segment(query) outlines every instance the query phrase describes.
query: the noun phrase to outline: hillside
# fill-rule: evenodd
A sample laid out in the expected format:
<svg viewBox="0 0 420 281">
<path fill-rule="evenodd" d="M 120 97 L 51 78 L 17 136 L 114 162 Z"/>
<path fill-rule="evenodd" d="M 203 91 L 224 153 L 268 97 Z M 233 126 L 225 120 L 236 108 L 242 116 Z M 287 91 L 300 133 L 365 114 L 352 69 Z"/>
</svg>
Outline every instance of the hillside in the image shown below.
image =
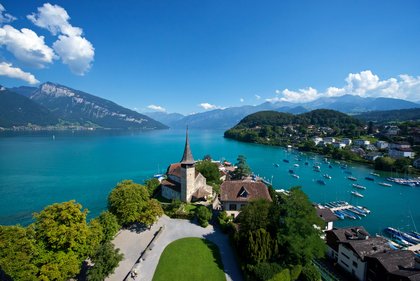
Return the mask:
<svg viewBox="0 0 420 281">
<path fill-rule="evenodd" d="M 385 111 L 375 111 L 362 113 L 354 116 L 354 117 L 364 121 L 371 121 L 376 123 L 381 124 L 392 122 L 416 121 L 420 121 L 420 108 L 414 108 L 412 109 L 393 110 Z"/>
<path fill-rule="evenodd" d="M 0 92 L 0 127 L 8 128 L 14 126 L 25 126 L 29 124 L 35 124 L 43 126 L 56 124 L 58 121 L 57 117 L 52 114 L 49 110 L 26 97 L 22 96 L 18 94 L 3 88 Z"/>
<path fill-rule="evenodd" d="M 276 145 L 280 145 L 295 144 L 306 141 L 315 136 L 343 136 L 350 137 L 359 135 L 364 129 L 364 123 L 361 121 L 343 113 L 331 110 L 321 109 L 309 112 L 295 115 L 273 111 L 265 111 L 259 112 L 249 115 L 244 118 L 235 126 L 224 133 L 225 137 L 242 141 Z"/>
</svg>

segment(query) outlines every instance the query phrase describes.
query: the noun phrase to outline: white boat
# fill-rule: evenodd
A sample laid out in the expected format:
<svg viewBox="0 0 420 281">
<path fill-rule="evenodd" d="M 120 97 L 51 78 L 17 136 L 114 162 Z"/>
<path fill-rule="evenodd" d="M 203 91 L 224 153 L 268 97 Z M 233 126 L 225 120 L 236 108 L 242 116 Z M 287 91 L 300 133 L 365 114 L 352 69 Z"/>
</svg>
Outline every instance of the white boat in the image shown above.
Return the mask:
<svg viewBox="0 0 420 281">
<path fill-rule="evenodd" d="M 357 184 L 352 184 L 352 186 L 356 188 L 365 190 L 366 188 L 367 187 Z"/>
<path fill-rule="evenodd" d="M 388 183 L 384 182 L 381 182 L 378 184 L 386 187 L 392 187 L 392 185 Z"/>
<path fill-rule="evenodd" d="M 299 167 L 299 164 L 294 164 L 295 167 Z"/>
<path fill-rule="evenodd" d="M 379 177 L 380 175 L 376 173 L 372 172 L 370 174 L 374 176 L 375 176 Z"/>
<path fill-rule="evenodd" d="M 329 176 L 331 175 L 325 174 L 322 176 L 327 179 L 331 179 L 333 177 Z"/>
<path fill-rule="evenodd" d="M 292 174 L 293 177 L 299 179 L 299 175 L 295 174 Z"/>
<path fill-rule="evenodd" d="M 352 194 L 357 197 L 363 198 L 364 196 L 361 194 L 355 191 L 351 191 L 351 195 Z"/>
</svg>

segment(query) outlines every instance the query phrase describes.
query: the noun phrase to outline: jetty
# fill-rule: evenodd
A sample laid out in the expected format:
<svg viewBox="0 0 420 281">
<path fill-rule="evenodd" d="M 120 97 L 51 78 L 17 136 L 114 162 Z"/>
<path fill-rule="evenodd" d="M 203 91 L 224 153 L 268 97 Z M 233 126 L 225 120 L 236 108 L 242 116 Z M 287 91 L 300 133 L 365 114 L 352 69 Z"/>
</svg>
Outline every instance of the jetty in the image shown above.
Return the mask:
<svg viewBox="0 0 420 281">
<path fill-rule="evenodd" d="M 347 218 L 352 219 L 360 219 L 363 217 L 367 216 L 370 212 L 370 210 L 365 207 L 361 206 L 356 206 L 352 205 L 347 202 L 343 201 L 333 201 L 335 202 L 330 202 L 323 204 L 319 204 L 319 206 L 330 209 L 339 219 L 343 219 Z"/>
</svg>

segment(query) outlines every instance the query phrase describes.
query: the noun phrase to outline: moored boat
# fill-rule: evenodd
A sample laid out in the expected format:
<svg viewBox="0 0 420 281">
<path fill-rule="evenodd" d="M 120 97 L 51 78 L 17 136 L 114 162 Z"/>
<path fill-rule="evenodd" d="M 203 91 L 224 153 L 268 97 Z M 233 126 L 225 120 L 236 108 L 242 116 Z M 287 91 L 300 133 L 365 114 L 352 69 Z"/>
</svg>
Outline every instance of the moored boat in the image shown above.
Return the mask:
<svg viewBox="0 0 420 281">
<path fill-rule="evenodd" d="M 384 182 L 380 182 L 377 184 L 388 187 L 392 187 L 392 185 L 388 183 Z"/>
<path fill-rule="evenodd" d="M 322 185 L 326 185 L 326 182 L 323 180 L 317 180 L 317 184 L 318 183 Z"/>
<path fill-rule="evenodd" d="M 374 178 L 372 177 L 367 176 L 366 178 L 365 176 L 365 179 L 370 181 L 374 181 Z"/>
<path fill-rule="evenodd" d="M 381 176 L 377 173 L 371 172 L 370 174 L 374 176 L 378 177 Z"/>
<path fill-rule="evenodd" d="M 294 164 L 294 167 L 299 167 L 299 164 Z"/>
<path fill-rule="evenodd" d="M 294 174 L 294 170 L 290 169 L 289 170 L 288 172 L 291 174 Z"/>
<path fill-rule="evenodd" d="M 322 176 L 327 179 L 331 179 L 333 177 L 329 176 L 331 175 L 325 174 Z"/>
<path fill-rule="evenodd" d="M 357 178 L 353 177 L 354 176 L 351 176 L 347 177 L 348 179 L 353 181 L 357 181 Z"/>
<path fill-rule="evenodd" d="M 283 159 L 283 162 L 288 163 L 289 163 L 289 160 L 287 159 Z"/>
<path fill-rule="evenodd" d="M 279 167 L 280 165 L 276 163 L 274 163 L 273 166 L 275 167 Z"/>
<path fill-rule="evenodd" d="M 367 187 L 357 184 L 352 184 L 352 186 L 356 188 L 365 190 L 366 188 Z"/>
<path fill-rule="evenodd" d="M 293 177 L 299 179 L 299 175 L 295 174 L 292 174 Z"/>
<path fill-rule="evenodd" d="M 351 191 L 351 194 L 357 197 L 361 198 L 365 197 L 363 195 L 358 192 L 354 191 Z"/>
</svg>

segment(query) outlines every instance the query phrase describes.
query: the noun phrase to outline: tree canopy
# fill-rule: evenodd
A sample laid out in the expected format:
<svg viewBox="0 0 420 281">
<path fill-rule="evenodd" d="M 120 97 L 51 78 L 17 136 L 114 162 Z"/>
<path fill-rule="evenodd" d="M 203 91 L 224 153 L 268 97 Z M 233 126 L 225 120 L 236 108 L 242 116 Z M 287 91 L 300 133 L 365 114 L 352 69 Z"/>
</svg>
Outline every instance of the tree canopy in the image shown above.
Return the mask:
<svg viewBox="0 0 420 281">
<path fill-rule="evenodd" d="M 196 163 L 196 170 L 200 172 L 206 179 L 208 183 L 211 183 L 220 184 L 220 172 L 218 168 L 217 164 L 213 163 L 209 160 L 203 160 Z"/>
<path fill-rule="evenodd" d="M 249 166 L 246 161 L 246 157 L 243 155 L 238 155 L 236 166 L 236 168 L 232 174 L 232 178 L 235 179 L 242 179 L 242 178 L 250 175 L 251 174 L 251 170 Z"/>
</svg>

